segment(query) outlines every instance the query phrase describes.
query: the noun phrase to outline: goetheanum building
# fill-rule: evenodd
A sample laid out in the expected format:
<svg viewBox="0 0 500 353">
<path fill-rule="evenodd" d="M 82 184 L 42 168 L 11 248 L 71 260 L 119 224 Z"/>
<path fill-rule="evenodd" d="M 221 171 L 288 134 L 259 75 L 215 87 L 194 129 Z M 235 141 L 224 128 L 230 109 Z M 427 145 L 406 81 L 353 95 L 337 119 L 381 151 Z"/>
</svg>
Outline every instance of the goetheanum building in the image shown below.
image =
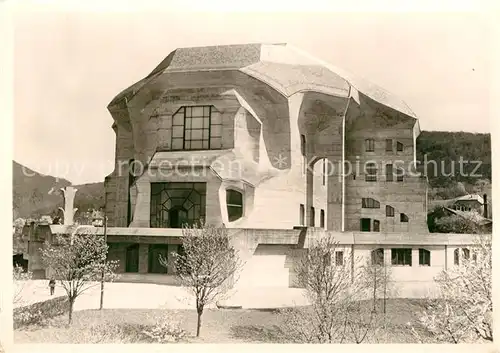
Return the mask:
<svg viewBox="0 0 500 353">
<path fill-rule="evenodd" d="M 111 226 L 125 227 L 178 228 L 183 224 L 203 220 L 209 223 L 234 228 L 290 229 L 302 225 L 334 231 L 389 231 L 426 232 L 426 181 L 413 172 L 416 160 L 415 143 L 420 131 L 416 116 L 403 101 L 382 89 L 313 58 L 285 44 L 250 44 L 178 49 L 169 54 L 150 74 L 115 97 L 108 107 L 114 120 L 113 128 L 116 133 L 116 169 L 106 179 L 106 212 Z"/>
<path fill-rule="evenodd" d="M 469 235 L 429 234 L 427 224 L 427 180 L 416 172 L 416 140 L 420 132 L 418 120 L 412 111 L 402 100 L 379 87 L 314 58 L 285 44 L 250 44 L 178 49 L 169 54 L 151 73 L 116 96 L 108 106 L 114 121 L 112 126 L 116 134 L 116 161 L 114 171 L 105 178 L 107 227 L 110 258 L 120 260 L 121 280 L 170 283 L 175 273 L 171 254 L 181 251 L 182 226 L 200 221 L 226 228 L 245 265 L 238 282 L 239 286 L 282 287 L 294 286 L 294 265 L 298 256 L 306 250 L 311 240 L 331 233 L 339 242 L 339 251 L 335 255 L 335 262 L 351 261 L 354 270 L 354 255 L 376 260 L 391 267 L 393 280 L 399 283 L 398 296 L 427 296 L 432 288 L 433 279 L 442 269 L 459 264 L 461 250 L 473 244 Z M 67 226 L 50 226 L 50 234 L 69 233 Z M 160 266 L 159 255 L 166 256 L 169 267 Z M 96 233 L 103 234 L 103 228 L 96 228 Z M 39 265 L 31 260 L 31 269 Z"/>
</svg>

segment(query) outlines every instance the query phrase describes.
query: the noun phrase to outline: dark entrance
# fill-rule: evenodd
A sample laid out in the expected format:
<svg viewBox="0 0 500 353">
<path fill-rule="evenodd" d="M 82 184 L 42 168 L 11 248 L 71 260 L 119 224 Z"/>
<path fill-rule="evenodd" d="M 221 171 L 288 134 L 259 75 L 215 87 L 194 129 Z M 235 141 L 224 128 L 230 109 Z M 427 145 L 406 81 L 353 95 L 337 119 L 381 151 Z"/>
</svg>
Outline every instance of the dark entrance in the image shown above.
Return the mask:
<svg viewBox="0 0 500 353">
<path fill-rule="evenodd" d="M 17 255 L 13 255 L 13 263 L 14 267 L 18 266 L 22 268 L 24 272 L 28 270 L 28 260 L 25 260 L 23 254 L 15 254 Z"/>
<path fill-rule="evenodd" d="M 167 268 L 160 263 L 160 256 L 166 260 L 168 251 L 168 244 L 149 244 L 148 269 L 148 273 L 156 273 L 167 274 Z"/>
<path fill-rule="evenodd" d="M 371 219 L 367 218 L 362 218 L 360 222 L 360 230 L 366 232 L 370 232 L 371 230 Z"/>
<path fill-rule="evenodd" d="M 188 218 L 187 212 L 185 209 L 176 207 L 178 208 L 174 208 L 169 211 L 169 224 L 170 228 L 182 228 L 182 226 L 189 223 Z"/>
<path fill-rule="evenodd" d="M 125 271 L 135 273 L 139 271 L 139 244 L 133 244 L 129 246 L 128 246 L 126 250 L 126 267 Z"/>
</svg>

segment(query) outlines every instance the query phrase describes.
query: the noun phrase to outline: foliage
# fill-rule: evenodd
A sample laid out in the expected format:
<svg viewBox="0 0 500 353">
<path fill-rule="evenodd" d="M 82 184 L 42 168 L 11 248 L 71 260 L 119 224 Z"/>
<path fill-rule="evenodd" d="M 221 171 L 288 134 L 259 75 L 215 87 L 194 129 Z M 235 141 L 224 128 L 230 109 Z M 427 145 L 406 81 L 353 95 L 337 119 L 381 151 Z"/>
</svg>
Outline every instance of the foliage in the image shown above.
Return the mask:
<svg viewBox="0 0 500 353">
<path fill-rule="evenodd" d="M 443 233 L 476 234 L 480 232 L 481 227 L 477 224 L 477 216 L 475 216 L 474 212 L 469 212 L 462 215 L 456 215 L 446 216 L 435 220 L 434 223 L 436 232 Z"/>
<path fill-rule="evenodd" d="M 187 332 L 181 328 L 179 322 L 172 322 L 168 320 L 164 318 L 158 320 L 155 325 L 146 328 L 141 332 L 145 335 L 153 340 L 157 343 L 171 343 L 183 341 L 187 336 Z"/>
<path fill-rule="evenodd" d="M 175 261 L 176 273 L 180 280 L 181 284 L 187 288 L 194 296 L 196 300 L 196 308 L 198 316 L 197 332 L 196 336 L 198 337 L 200 333 L 201 323 L 201 317 L 206 306 L 222 298 L 228 291 L 232 281 L 234 283 L 237 272 L 241 266 L 240 260 L 233 246 L 232 246 L 226 229 L 204 224 L 199 225 L 187 226 L 182 229 L 182 239 L 181 237 L 183 252 L 175 254 Z M 160 263 L 165 266 L 168 265 L 166 259 L 160 257 Z"/>
<path fill-rule="evenodd" d="M 22 301 L 22 293 L 25 285 L 27 281 L 31 280 L 33 274 L 29 271 L 25 271 L 21 266 L 15 266 L 13 270 L 13 304 L 20 304 Z"/>
<path fill-rule="evenodd" d="M 48 319 L 66 313 L 68 309 L 68 299 L 65 297 L 57 297 L 52 299 L 32 304 L 27 306 L 15 308 L 13 312 L 14 329 L 16 329 L 25 326 L 39 324 Z"/>
<path fill-rule="evenodd" d="M 459 265 L 441 273 L 436 279 L 439 290 L 439 295 L 436 301 L 430 305 L 423 313 L 420 319 L 421 325 L 427 329 L 439 342 L 458 343 L 463 342 L 467 343 L 481 341 L 493 341 L 492 320 L 493 305 L 492 300 L 492 264 L 491 241 L 489 237 L 482 236 L 477 238 L 475 246 L 470 251 L 473 256 L 461 256 Z"/>
<path fill-rule="evenodd" d="M 360 343 L 376 331 L 376 325 L 381 321 L 377 319 L 377 314 L 366 305 L 362 305 L 362 301 L 365 287 L 362 278 L 351 271 L 352 262 L 344 260 L 337 262 L 336 251 L 345 251 L 339 248 L 333 237 L 329 236 L 320 239 L 310 246 L 295 268 L 299 286 L 304 288 L 312 307 L 301 310 L 288 310 L 283 312 L 282 331 L 287 341 L 298 343 L 336 343 L 351 342 Z"/>
<path fill-rule="evenodd" d="M 46 243 L 45 249 L 42 249 L 42 259 L 45 265 L 56 280 L 59 280 L 67 295 L 69 303 L 69 323 L 71 323 L 74 303 L 78 296 L 90 288 L 98 284 L 94 281 L 100 281 L 104 274 L 104 281 L 111 281 L 116 278 L 115 271 L 118 264 L 116 261 L 106 261 L 108 247 L 103 237 L 97 236 L 93 234 L 83 234 L 81 235 L 73 235 L 69 237 L 59 236 L 54 243 Z"/>
</svg>

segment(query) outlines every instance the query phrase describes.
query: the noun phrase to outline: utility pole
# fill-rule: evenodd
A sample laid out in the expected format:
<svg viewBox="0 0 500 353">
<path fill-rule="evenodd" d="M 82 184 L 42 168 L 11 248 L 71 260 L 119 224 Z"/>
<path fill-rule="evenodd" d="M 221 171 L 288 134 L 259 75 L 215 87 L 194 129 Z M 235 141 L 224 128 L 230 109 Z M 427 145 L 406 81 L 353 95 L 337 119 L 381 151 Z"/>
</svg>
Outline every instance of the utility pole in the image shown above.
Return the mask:
<svg viewBox="0 0 500 353">
<path fill-rule="evenodd" d="M 101 310 L 103 309 L 104 289 L 105 270 L 103 265 L 103 268 L 101 278 L 101 283 L 100 302 L 100 306 L 99 310 Z M 107 217 L 108 216 L 104 215 L 104 240 L 107 248 Z M 106 249 L 106 257 L 104 260 L 104 265 L 106 264 L 107 256 L 108 255 L 108 251 Z"/>
</svg>

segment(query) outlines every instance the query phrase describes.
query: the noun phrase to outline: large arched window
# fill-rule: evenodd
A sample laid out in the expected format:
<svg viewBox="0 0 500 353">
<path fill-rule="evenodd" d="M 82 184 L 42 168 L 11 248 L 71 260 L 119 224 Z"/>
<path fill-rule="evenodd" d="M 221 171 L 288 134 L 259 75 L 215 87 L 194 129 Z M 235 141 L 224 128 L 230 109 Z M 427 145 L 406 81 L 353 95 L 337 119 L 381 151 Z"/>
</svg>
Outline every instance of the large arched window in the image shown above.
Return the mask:
<svg viewBox="0 0 500 353">
<path fill-rule="evenodd" d="M 230 189 L 226 189 L 226 201 L 227 207 L 228 217 L 229 223 L 237 220 L 243 216 L 243 194 L 238 191 Z"/>
</svg>

